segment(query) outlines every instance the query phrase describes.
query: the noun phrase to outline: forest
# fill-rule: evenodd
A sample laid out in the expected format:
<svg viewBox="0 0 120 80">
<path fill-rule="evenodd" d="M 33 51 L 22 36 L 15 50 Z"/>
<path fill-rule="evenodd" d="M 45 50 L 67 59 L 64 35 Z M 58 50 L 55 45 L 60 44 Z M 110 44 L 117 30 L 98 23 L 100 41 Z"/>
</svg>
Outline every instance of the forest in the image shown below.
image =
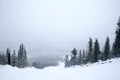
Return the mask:
<svg viewBox="0 0 120 80">
<path fill-rule="evenodd" d="M 96 38 L 94 43 L 92 38 L 89 38 L 88 46 L 88 50 L 83 49 L 82 51 L 81 48 L 78 52 L 76 48 L 75 48 L 71 51 L 71 55 L 66 55 L 64 60 L 65 64 L 65 68 L 72 66 L 79 65 L 84 65 L 89 63 L 90 64 L 97 62 L 100 60 L 103 61 L 105 61 L 112 58 L 120 57 L 120 16 L 117 23 L 117 27 L 115 31 L 116 37 L 115 35 L 115 40 L 113 44 L 114 45 L 110 45 L 110 40 L 108 35 L 106 38 L 106 40 L 104 45 L 103 50 L 100 50 L 100 44 L 98 39 Z M 0 64 L 3 65 L 10 65 L 14 67 L 15 66 L 19 68 L 29 67 L 28 66 L 27 52 L 23 44 L 21 44 L 19 48 L 17 55 L 15 49 L 12 54 L 9 48 L 7 48 L 6 53 L 1 53 L 0 56 Z M 33 62 L 32 66 L 38 68 L 39 68 L 44 65 L 40 65 L 40 63 L 38 62 Z"/>
</svg>

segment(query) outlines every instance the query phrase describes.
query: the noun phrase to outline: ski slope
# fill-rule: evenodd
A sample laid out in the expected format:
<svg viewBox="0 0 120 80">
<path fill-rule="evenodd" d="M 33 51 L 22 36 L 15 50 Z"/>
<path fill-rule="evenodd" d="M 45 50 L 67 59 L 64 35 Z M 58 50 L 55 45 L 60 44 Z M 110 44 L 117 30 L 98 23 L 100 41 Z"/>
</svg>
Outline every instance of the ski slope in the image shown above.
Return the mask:
<svg viewBox="0 0 120 80">
<path fill-rule="evenodd" d="M 88 65 L 81 66 L 77 66 L 65 69 L 64 66 L 64 65 L 62 62 L 59 66 L 55 67 L 49 67 L 44 69 L 28 68 L 21 69 L 14 67 L 13 67 L 6 65 L 5 66 L 1 65 L 0 66 L 0 80 L 120 80 L 120 59 L 111 59 L 113 60 L 109 60 L 104 62 L 100 62 L 87 66 Z"/>
</svg>

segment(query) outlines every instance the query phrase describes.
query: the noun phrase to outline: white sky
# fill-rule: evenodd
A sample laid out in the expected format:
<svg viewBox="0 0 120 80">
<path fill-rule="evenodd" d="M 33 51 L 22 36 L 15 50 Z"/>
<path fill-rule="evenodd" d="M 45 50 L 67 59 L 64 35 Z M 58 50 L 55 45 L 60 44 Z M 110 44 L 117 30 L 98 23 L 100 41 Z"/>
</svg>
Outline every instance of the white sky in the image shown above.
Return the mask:
<svg viewBox="0 0 120 80">
<path fill-rule="evenodd" d="M 26 46 L 27 50 L 29 56 L 33 56 L 36 54 L 40 55 L 49 54 L 65 54 L 69 53 L 71 49 L 75 47 L 79 49 L 87 48 L 87 44 L 89 37 L 92 37 L 94 40 L 97 36 L 102 46 L 103 45 L 107 36 L 109 36 L 111 40 L 111 44 L 113 42 L 115 29 L 118 26 L 116 25 L 119 15 L 120 17 L 120 0 L 0 0 L 0 51 L 5 51 L 6 47 L 10 47 L 13 51 L 13 49 L 18 49 L 20 43 L 22 43 Z"/>
</svg>

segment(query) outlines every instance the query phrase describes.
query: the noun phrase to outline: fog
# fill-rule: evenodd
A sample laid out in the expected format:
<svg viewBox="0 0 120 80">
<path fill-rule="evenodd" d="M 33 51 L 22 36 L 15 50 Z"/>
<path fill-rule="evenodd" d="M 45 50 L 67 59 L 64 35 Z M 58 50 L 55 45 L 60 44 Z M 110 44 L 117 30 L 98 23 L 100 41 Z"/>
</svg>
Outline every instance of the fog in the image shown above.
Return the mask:
<svg viewBox="0 0 120 80">
<path fill-rule="evenodd" d="M 60 55 L 62 56 L 66 54 L 69 54 L 71 50 L 75 47 L 79 50 L 80 49 L 87 49 L 87 46 L 89 38 L 90 37 L 94 38 L 92 39 L 98 38 L 101 46 L 101 50 L 107 36 L 111 37 L 110 38 L 111 44 L 113 43 L 115 34 L 115 30 L 117 26 L 116 24 L 119 16 L 120 16 L 120 0 L 0 0 L 0 51 L 6 51 L 7 46 L 8 47 L 12 50 L 11 51 L 15 49 L 17 51 L 19 47 L 19 46 L 22 42 L 25 46 L 29 57 L 44 55 L 49 55 L 47 56 L 54 55 Z"/>
</svg>

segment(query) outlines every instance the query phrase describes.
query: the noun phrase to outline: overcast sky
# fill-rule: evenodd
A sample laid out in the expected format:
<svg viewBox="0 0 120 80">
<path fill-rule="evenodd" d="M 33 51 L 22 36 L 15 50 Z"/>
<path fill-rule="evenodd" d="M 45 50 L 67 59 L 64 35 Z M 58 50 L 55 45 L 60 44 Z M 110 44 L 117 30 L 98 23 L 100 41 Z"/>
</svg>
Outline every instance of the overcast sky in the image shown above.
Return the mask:
<svg viewBox="0 0 120 80">
<path fill-rule="evenodd" d="M 58 55 L 59 54 L 68 54 L 72 48 L 76 47 L 78 49 L 83 49 L 83 48 L 87 49 L 87 44 L 90 36 L 94 39 L 93 40 L 97 37 L 99 40 L 101 46 L 103 45 L 107 36 L 109 36 L 111 40 L 111 44 L 114 40 L 114 36 L 115 30 L 117 26 L 116 24 L 119 16 L 120 16 L 120 0 L 0 0 L 0 51 L 5 51 L 7 47 L 11 48 L 11 52 L 14 48 L 16 51 L 19 47 L 20 43 L 23 43 L 27 50 L 29 58 L 30 56 L 52 54 Z"/>
</svg>

